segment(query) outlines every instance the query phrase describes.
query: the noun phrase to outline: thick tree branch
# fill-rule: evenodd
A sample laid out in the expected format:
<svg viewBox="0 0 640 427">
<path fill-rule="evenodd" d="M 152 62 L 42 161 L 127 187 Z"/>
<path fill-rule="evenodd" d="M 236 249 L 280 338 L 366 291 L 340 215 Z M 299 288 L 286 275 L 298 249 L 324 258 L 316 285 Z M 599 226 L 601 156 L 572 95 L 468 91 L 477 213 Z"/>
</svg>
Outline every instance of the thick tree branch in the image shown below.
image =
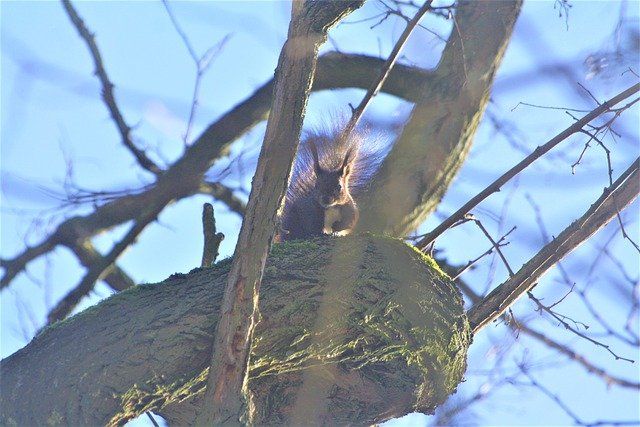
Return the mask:
<svg viewBox="0 0 640 427">
<path fill-rule="evenodd" d="M 235 250 L 223 300 L 222 315 L 217 327 L 211 366 L 207 386 L 204 411 L 198 416 L 197 424 L 211 425 L 247 423 L 251 424 L 253 420 L 245 418 L 246 374 L 250 343 L 256 320 L 256 313 L 263 270 L 278 222 L 278 211 L 284 198 L 302 126 L 304 113 L 316 67 L 318 49 L 325 39 L 328 29 L 342 18 L 361 5 L 362 1 L 333 3 L 294 1 L 292 5 L 292 16 L 287 39 L 281 53 L 278 64 L 271 113 L 252 186 L 246 213 Z"/>
<path fill-rule="evenodd" d="M 386 233 L 396 236 L 404 236 L 411 232 L 433 211 L 464 161 L 469 150 L 486 105 L 494 77 L 510 39 L 511 33 L 522 4 L 520 1 L 460 1 L 456 10 L 455 23 L 439 64 L 433 76 L 414 88 L 419 99 L 406 126 L 376 175 L 368 192 L 362 197 L 358 229 Z M 398 168 L 406 172 L 398 174 Z"/>
<path fill-rule="evenodd" d="M 606 188 L 603 194 L 587 211 L 584 215 L 568 227 L 553 240 L 544 247 L 513 276 L 495 289 L 480 302 L 472 307 L 467 313 L 474 332 L 476 333 L 498 317 L 519 298 L 534 286 L 540 278 L 551 268 L 606 224 L 637 197 L 640 192 L 640 159 L 636 159 L 632 164 L 610 187 Z"/>
<path fill-rule="evenodd" d="M 249 387 L 258 400 L 256 425 L 274 425 L 279 418 L 284 425 L 320 424 L 321 417 L 335 417 L 330 425 L 370 425 L 414 411 L 430 412 L 448 396 L 463 377 L 471 336 L 458 289 L 429 261 L 399 240 L 368 236 L 351 236 L 339 239 L 322 238 L 302 244 L 286 243 L 270 254 L 260 305 L 263 316 L 257 328 Z M 158 284 L 138 286 L 106 299 L 90 309 L 44 330 L 25 347 L 1 362 L 0 425 L 37 426 L 50 424 L 76 426 L 95 425 L 119 426 L 149 410 L 159 413 L 172 425 L 196 425 L 195 416 L 208 401 L 203 400 L 212 342 L 231 263 L 224 261 L 210 268 L 199 268 L 188 274 L 176 274 Z M 296 403 L 275 397 L 283 395 L 297 396 L 305 392 L 311 393 L 312 405 L 302 397 Z M 334 392 L 336 388 L 349 391 L 349 396 Z M 325 382 L 329 371 L 333 382 Z M 319 418 L 308 419 L 310 412 Z M 356 404 L 359 411 L 350 410 Z"/>
<path fill-rule="evenodd" d="M 154 186 L 138 194 L 128 195 L 107 203 L 88 215 L 68 218 L 46 240 L 11 259 L 0 259 L 0 266 L 6 270 L 0 282 L 0 288 L 4 288 L 21 272 L 26 268 L 27 263 L 52 250 L 58 245 L 77 247 L 78 243 L 115 226 L 137 218 L 142 210 L 152 202 L 159 199 L 165 205 L 196 193 L 211 194 L 228 205 L 231 210 L 243 215 L 245 203 L 234 197 L 230 189 L 214 184 L 203 183 L 200 178 L 216 160 L 228 154 L 232 142 L 268 116 L 274 84 L 272 79 L 214 123 L 195 141 L 175 167 L 176 171 L 171 166 L 167 173 L 170 177 L 161 179 Z M 359 55 L 345 55 L 334 53 L 319 58 L 317 72 L 311 90 L 321 90 L 351 87 L 368 88 L 377 77 L 384 63 L 382 59 Z M 401 65 L 395 65 L 381 90 L 413 102 L 419 99 L 415 87 L 432 79 L 432 73 L 418 68 Z"/>
<path fill-rule="evenodd" d="M 133 225 L 121 241 L 116 244 L 107 255 L 101 257 L 89 266 L 88 270 L 77 286 L 72 290 L 52 309 L 47 317 L 47 325 L 63 319 L 75 308 L 82 298 L 88 294 L 94 287 L 96 281 L 107 272 L 121 254 L 130 246 L 149 223 L 156 219 L 161 210 L 161 206 L 157 205 L 151 205 Z"/>
</svg>

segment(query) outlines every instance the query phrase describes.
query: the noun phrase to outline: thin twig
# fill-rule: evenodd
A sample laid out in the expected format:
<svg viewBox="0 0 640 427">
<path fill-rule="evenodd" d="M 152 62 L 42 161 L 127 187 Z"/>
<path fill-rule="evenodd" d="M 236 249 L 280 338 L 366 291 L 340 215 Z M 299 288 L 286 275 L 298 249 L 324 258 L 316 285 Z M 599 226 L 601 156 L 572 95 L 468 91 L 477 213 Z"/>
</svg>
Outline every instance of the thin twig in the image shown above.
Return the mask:
<svg viewBox="0 0 640 427">
<path fill-rule="evenodd" d="M 504 323 L 516 332 L 521 332 L 541 342 L 551 348 L 563 354 L 580 365 L 589 372 L 601 378 L 608 385 L 616 385 L 627 388 L 636 389 L 640 389 L 640 383 L 629 381 L 623 378 L 612 376 L 603 369 L 594 365 L 583 356 L 575 352 L 566 346 L 539 332 L 529 327 L 517 319 L 511 314 L 511 320 Z M 463 281 L 457 281 L 456 283 L 467 297 L 475 304 L 479 303 L 483 299 Z M 506 314 L 501 315 L 504 318 Z"/>
<path fill-rule="evenodd" d="M 514 226 L 496 242 L 492 238 L 488 237 L 492 244 L 492 247 L 490 248 L 478 257 L 470 261 L 458 271 L 452 279 L 454 281 L 481 259 L 488 255 L 492 253 L 494 249 L 499 250 L 499 248 L 508 244 L 509 243 L 501 243 L 505 238 L 517 228 Z M 510 268 L 506 262 L 506 260 L 502 255 L 502 258 L 510 272 L 512 276 L 513 274 Z"/>
<path fill-rule="evenodd" d="M 635 84 L 595 109 L 586 115 L 579 121 L 573 124 L 555 137 L 543 145 L 538 147 L 528 156 L 516 165 L 475 196 L 453 214 L 445 220 L 417 244 L 418 248 L 424 248 L 431 244 L 432 242 L 467 213 L 490 195 L 496 192 L 512 178 L 532 163 L 571 135 L 580 131 L 584 126 L 597 117 L 604 113 L 612 111 L 612 107 L 623 100 L 640 91 L 640 84 Z"/>
<path fill-rule="evenodd" d="M 506 258 L 500 249 L 500 242 L 510 233 L 515 230 L 515 226 L 501 238 L 498 243 L 494 240 L 486 229 L 483 225 L 480 220 L 472 216 L 471 215 L 472 220 L 476 224 L 491 243 L 493 247 L 496 251 L 503 262 L 509 273 L 510 278 L 514 273 L 508 262 Z"/>
<path fill-rule="evenodd" d="M 517 328 L 525 334 L 534 338 L 545 344 L 549 347 L 563 354 L 583 367 L 589 372 L 598 376 L 608 385 L 616 385 L 627 388 L 636 389 L 640 389 L 640 383 L 627 380 L 623 378 L 613 376 L 606 372 L 605 370 L 594 365 L 583 356 L 575 352 L 563 345 L 553 340 L 547 336 L 522 324 L 518 324 Z"/>
<path fill-rule="evenodd" d="M 221 51 L 223 47 L 230 38 L 230 34 L 228 34 L 214 46 L 210 48 L 200 57 L 197 54 L 184 30 L 180 26 L 178 21 L 171 9 L 167 0 L 162 0 L 163 4 L 172 23 L 176 31 L 180 36 L 192 59 L 196 67 L 196 76 L 194 86 L 190 111 L 186 129 L 183 137 L 183 141 L 186 147 L 189 141 L 191 132 L 195 118 L 196 111 L 199 104 L 199 96 L 201 79 L 213 60 Z"/>
<path fill-rule="evenodd" d="M 99 79 L 102 85 L 102 97 L 121 135 L 123 144 L 127 147 L 137 160 L 141 167 L 156 175 L 162 173 L 161 169 L 140 150 L 136 147 L 131 138 L 131 129 L 126 123 L 116 103 L 113 91 L 114 86 L 110 81 L 106 73 L 101 56 L 100 52 L 94 39 L 94 35 L 89 31 L 73 6 L 69 0 L 62 0 L 63 5 L 69 17 L 79 33 L 82 39 L 87 43 L 96 68 L 95 72 Z"/>
<path fill-rule="evenodd" d="M 544 394 L 553 401 L 570 417 L 571 417 L 576 425 L 588 427 L 607 426 L 616 426 L 637 425 L 638 421 L 616 421 L 612 420 L 589 422 L 584 421 L 575 414 L 560 398 L 534 379 L 524 366 L 518 365 L 524 375 L 528 378 L 531 383 L 531 385 L 537 388 Z"/>
<path fill-rule="evenodd" d="M 640 167 L 640 158 L 637 158 L 630 166 L 603 194 L 587 211 L 584 215 L 564 230 L 558 237 L 543 248 L 512 277 L 495 289 L 480 302 L 472 307 L 467 313 L 475 333 L 499 316 L 521 296 L 535 285 L 538 279 L 548 271 L 553 266 L 616 216 L 621 208 L 627 207 L 640 193 L 640 182 L 638 178 Z"/>
<path fill-rule="evenodd" d="M 582 302 L 591 315 L 606 331 L 610 335 L 632 346 L 638 346 L 638 340 L 629 338 L 615 331 L 598 312 L 588 299 L 586 289 L 581 289 L 575 286 L 575 282 L 571 279 L 562 262 L 558 262 L 557 266 L 562 279 L 572 292 L 576 293 L 581 298 Z M 606 248 L 613 240 L 618 233 L 611 233 L 599 252 L 594 258 L 590 264 L 590 268 L 586 274 L 587 278 L 591 276 L 593 271 L 599 263 L 603 255 L 609 256 L 611 262 L 615 264 L 627 281 L 633 284 L 638 281 L 630 277 L 624 269 L 619 260 L 611 257 Z M 544 242 L 546 244 L 551 241 L 542 217 L 539 206 L 535 202 L 528 193 L 525 197 L 533 209 L 536 217 L 536 221 Z M 632 297 L 631 300 L 636 301 Z"/>
<path fill-rule="evenodd" d="M 586 340 L 599 347 L 606 349 L 610 354 L 614 356 L 616 360 L 622 360 L 632 363 L 636 362 L 634 360 L 620 356 L 611 350 L 610 346 L 602 343 L 594 339 L 579 331 L 575 328 L 570 325 L 559 315 L 548 307 L 543 304 L 530 292 L 528 292 L 529 298 L 533 300 L 537 306 L 539 310 L 546 312 L 559 322 L 563 327 L 581 338 Z"/>
<path fill-rule="evenodd" d="M 347 138 L 353 131 L 363 115 L 365 110 L 371 101 L 378 93 L 384 84 L 392 68 L 396 62 L 401 51 L 409 37 L 424 15 L 430 10 L 433 0 L 427 0 L 416 13 L 411 21 L 407 25 L 404 30 L 389 56 L 382 67 L 379 77 L 369 88 L 359 105 L 353 110 L 351 118 L 343 132 L 343 138 Z"/>
</svg>

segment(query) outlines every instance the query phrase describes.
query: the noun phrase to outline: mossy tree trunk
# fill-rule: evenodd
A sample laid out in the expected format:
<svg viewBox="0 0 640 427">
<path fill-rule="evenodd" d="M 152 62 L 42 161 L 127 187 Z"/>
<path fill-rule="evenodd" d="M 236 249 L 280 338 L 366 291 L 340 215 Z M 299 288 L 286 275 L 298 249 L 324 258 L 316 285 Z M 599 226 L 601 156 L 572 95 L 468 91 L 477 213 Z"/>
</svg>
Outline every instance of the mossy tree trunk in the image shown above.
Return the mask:
<svg viewBox="0 0 640 427">
<path fill-rule="evenodd" d="M 471 337 L 459 292 L 432 261 L 399 241 L 366 236 L 342 237 L 276 245 L 266 267 L 260 304 L 261 318 L 256 329 L 251 359 L 249 388 L 255 405 L 247 411 L 253 424 L 362 424 L 379 422 L 414 411 L 431 412 L 454 391 L 466 368 L 466 353 Z M 173 425 L 191 425 L 201 408 L 213 336 L 229 264 L 227 260 L 214 267 L 172 276 L 161 284 L 137 286 L 44 331 L 31 344 L 3 361 L 0 368 L 4 390 L 0 399 L 0 422 L 4 425 L 120 425 L 150 409 L 164 416 Z"/>
</svg>

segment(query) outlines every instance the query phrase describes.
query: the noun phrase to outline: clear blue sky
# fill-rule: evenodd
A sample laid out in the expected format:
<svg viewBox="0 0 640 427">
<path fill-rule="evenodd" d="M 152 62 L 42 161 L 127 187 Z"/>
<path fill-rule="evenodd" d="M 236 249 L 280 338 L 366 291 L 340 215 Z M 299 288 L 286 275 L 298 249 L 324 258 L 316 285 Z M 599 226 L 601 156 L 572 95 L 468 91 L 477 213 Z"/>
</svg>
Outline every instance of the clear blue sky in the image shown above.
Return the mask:
<svg viewBox="0 0 640 427">
<path fill-rule="evenodd" d="M 38 242 L 68 213 L 55 195 L 69 179 L 87 190 L 137 189 L 150 181 L 120 144 L 119 137 L 99 96 L 100 90 L 87 49 L 58 2 L 4 1 L 0 1 L 1 29 L 1 172 L 2 188 L 0 233 L 1 257 L 9 257 Z M 584 85 L 602 102 L 638 80 L 632 73 L 620 74 L 628 66 L 638 73 L 638 46 L 620 65 L 610 56 L 602 74 L 591 76 L 588 57 L 625 45 L 629 28 L 638 31 L 638 1 L 575 1 L 567 16 L 551 1 L 527 1 L 496 79 L 491 103 L 471 155 L 437 214 L 420 229 L 424 232 L 535 148 L 573 123 L 564 111 L 521 106 L 512 110 L 519 102 L 588 110 L 595 104 L 577 84 Z M 161 2 L 82 2 L 75 3 L 87 26 L 94 32 L 118 101 L 141 146 L 148 147 L 156 160 L 170 162 L 180 155 L 193 93 L 195 66 Z M 473 408 L 473 425 L 568 425 L 574 422 L 549 397 L 527 385 L 495 385 L 495 370 L 499 367 L 516 381 L 526 381 L 516 368 L 520 362 L 532 367 L 538 380 L 561 398 L 586 421 L 639 419 L 638 392 L 610 386 L 559 355 L 527 337 L 515 338 L 505 326 L 490 327 L 477 337 L 470 354 L 467 380 L 452 399 L 470 398 L 479 388 L 492 394 Z M 199 55 L 229 37 L 203 78 L 191 141 L 210 123 L 271 78 L 287 30 L 289 2 L 201 2 L 170 3 L 176 17 Z M 507 251 L 512 266 L 519 268 L 543 243 L 528 196 L 534 199 L 550 235 L 557 234 L 586 210 L 608 183 L 603 152 L 592 147 L 574 175 L 570 167 L 584 146 L 584 138 L 575 137 L 555 153 L 532 167 L 475 211 L 496 235 L 518 225 Z M 30 263 L 28 271 L 1 293 L 0 355 L 4 358 L 26 344 L 43 322 L 47 311 L 82 277 L 82 269 L 65 249 L 57 249 L 50 257 Z M 186 272 L 199 264 L 201 246 L 200 211 L 204 196 L 173 205 L 118 262 L 138 282 L 159 282 L 176 271 Z M 588 243 L 564 263 L 577 287 L 589 287 L 593 303 L 618 327 L 627 313 L 619 309 L 621 296 L 605 286 L 622 274 L 610 259 L 596 259 L 594 254 L 617 229 L 607 226 L 597 242 Z M 324 49 L 375 55 L 388 53 L 403 28 L 403 22 L 391 19 L 370 30 L 374 21 L 361 21 L 384 10 L 373 0 L 333 31 Z M 573 336 L 535 313 L 533 304 L 523 298 L 513 310 L 536 327 L 619 376 L 638 381 L 638 366 L 616 362 L 609 353 Z M 638 154 L 638 106 L 617 124 L 621 137 L 610 146 L 615 178 Z M 448 233 L 440 243 L 450 261 L 461 265 L 487 249 L 487 243 L 473 228 L 461 228 Z M 329 115 L 359 101 L 362 91 L 346 90 L 312 95 L 307 125 L 322 123 Z M 229 185 L 247 186 L 264 128 L 260 125 L 235 145 L 234 154 L 243 153 L 242 160 L 231 163 Z M 404 61 L 427 67 L 435 66 L 444 43 L 427 31 L 416 33 L 404 52 Z M 387 124 L 401 122 L 411 106 L 387 96 L 381 96 L 371 108 L 368 119 Z M 507 274 L 497 261 L 488 260 L 466 278 L 479 290 L 492 287 L 504 280 Z M 241 219 L 216 205 L 218 225 L 227 237 L 222 246 L 222 257 L 232 253 Z M 638 278 L 638 257 L 619 236 L 607 247 L 633 277 Z M 536 289 L 536 296 L 555 301 L 568 291 L 554 271 Z M 578 298 L 569 297 L 560 311 L 595 324 Z M 628 232 L 638 238 L 638 202 L 624 214 Z M 451 22 L 429 17 L 423 24 L 446 38 Z M 118 229 L 95 240 L 104 252 L 127 230 Z M 616 352 L 639 361 L 638 348 L 612 341 Z M 83 309 L 111 293 L 102 283 L 81 306 Z M 493 127 L 489 117 L 498 117 L 515 137 L 510 141 Z M 420 425 L 430 420 L 418 415 L 402 425 Z M 508 221 L 503 225 L 495 219 L 506 209 Z M 628 18 L 620 30 L 615 30 L 621 13 Z M 630 326 L 638 333 L 637 314 Z M 602 264 L 595 275 L 589 267 Z M 74 212 L 88 213 L 90 206 Z"/>
</svg>

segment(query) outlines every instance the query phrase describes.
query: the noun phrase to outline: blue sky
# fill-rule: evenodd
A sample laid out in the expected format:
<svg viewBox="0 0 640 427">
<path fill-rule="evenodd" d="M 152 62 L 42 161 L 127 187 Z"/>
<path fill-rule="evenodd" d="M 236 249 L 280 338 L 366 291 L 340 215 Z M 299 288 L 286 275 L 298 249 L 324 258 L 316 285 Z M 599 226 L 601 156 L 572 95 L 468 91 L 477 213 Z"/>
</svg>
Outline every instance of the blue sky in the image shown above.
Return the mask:
<svg viewBox="0 0 640 427">
<path fill-rule="evenodd" d="M 1 1 L 1 108 L 0 159 L 2 188 L 0 232 L 1 257 L 9 257 L 40 241 L 70 210 L 60 210 L 58 194 L 69 179 L 89 190 L 136 189 L 152 181 L 121 146 L 118 135 L 99 96 L 100 88 L 87 50 L 58 2 L 5 1 Z M 595 103 L 577 84 L 581 84 L 602 102 L 639 80 L 626 67 L 639 71 L 637 47 L 619 63 L 603 54 L 628 45 L 628 29 L 638 31 L 638 2 L 575 1 L 566 16 L 553 1 L 527 1 L 496 79 L 490 105 L 467 162 L 439 209 L 418 231 L 427 231 L 512 165 L 573 122 L 565 112 L 517 105 L 521 103 L 590 110 Z M 94 33 L 124 117 L 135 129 L 135 138 L 160 163 L 175 160 L 184 150 L 183 136 L 192 101 L 196 68 L 161 2 L 139 1 L 105 2 L 83 1 L 75 4 L 86 24 Z M 523 382 L 514 367 L 522 361 L 535 368 L 536 378 L 568 402 L 585 420 L 640 419 L 636 392 L 609 386 L 539 343 L 525 337 L 515 338 L 505 326 L 489 327 L 477 337 L 470 354 L 468 378 L 454 398 L 468 397 L 480 388 L 496 393 L 473 407 L 477 425 L 573 425 L 566 413 L 536 389 L 521 385 L 495 386 L 496 367 Z M 271 78 L 287 30 L 289 2 L 172 2 L 170 7 L 199 55 L 229 37 L 202 80 L 191 141 L 211 122 Z M 574 175 L 570 167 L 584 146 L 584 137 L 571 138 L 549 156 L 534 165 L 474 211 L 496 235 L 514 225 L 518 227 L 507 252 L 512 266 L 520 267 L 544 244 L 529 197 L 537 204 L 549 234 L 555 236 L 587 209 L 607 184 L 604 152 L 591 148 Z M 27 272 L 1 293 L 0 353 L 3 358 L 25 345 L 42 323 L 47 312 L 83 275 L 78 263 L 65 249 L 58 249 L 49 256 L 30 263 Z M 201 246 L 200 209 L 206 198 L 201 196 L 171 205 L 118 262 L 138 282 L 159 282 L 176 271 L 187 272 L 199 263 Z M 622 265 L 622 271 L 609 259 L 595 258 L 604 241 L 617 233 L 616 225 L 607 227 L 564 262 L 577 286 L 587 289 L 597 307 L 616 327 L 624 323 L 626 302 L 608 287 L 624 270 L 638 279 L 638 256 L 621 237 L 612 237 L 608 249 Z M 402 21 L 390 19 L 370 30 L 375 20 L 363 21 L 382 12 L 381 4 L 371 1 L 334 30 L 322 51 L 335 50 L 376 55 L 388 53 L 404 26 Z M 535 314 L 533 305 L 524 298 L 513 307 L 519 316 L 617 375 L 638 381 L 638 363 L 629 366 Z M 610 145 L 614 179 L 638 154 L 638 106 L 621 118 L 616 128 L 621 136 Z M 446 234 L 439 244 L 450 261 L 462 265 L 486 249 L 488 244 L 471 227 L 461 227 Z M 247 189 L 264 128 L 259 125 L 234 146 L 234 155 L 242 153 L 241 159 L 230 163 L 228 183 Z M 359 101 L 361 90 L 343 90 L 312 94 L 306 125 L 324 123 L 329 115 Z M 404 50 L 404 62 L 432 68 L 445 43 L 427 31 L 418 31 Z M 400 123 L 411 109 L 407 103 L 382 95 L 371 108 L 366 119 L 373 123 Z M 488 260 L 467 276 L 478 290 L 494 287 L 507 277 L 501 264 Z M 221 256 L 231 255 L 241 220 L 222 205 L 215 205 L 218 224 L 227 237 L 221 248 Z M 536 296 L 555 301 L 567 292 L 556 271 L 546 277 L 536 289 Z M 580 299 L 571 296 L 562 305 L 562 312 L 593 322 Z M 452 23 L 430 16 L 422 23 L 446 39 Z M 105 252 L 127 230 L 120 228 L 96 238 L 95 243 Z M 638 201 L 623 214 L 630 234 L 638 236 Z M 610 342 L 621 355 L 639 360 L 638 348 L 614 340 Z M 111 294 L 106 286 L 99 284 L 80 310 Z M 603 73 L 590 75 L 589 57 L 608 58 Z M 489 117 L 497 117 L 514 135 L 511 141 L 495 129 Z M 414 425 L 429 422 L 420 416 L 404 424 Z M 505 224 L 495 220 L 501 212 L 507 212 Z M 215 167 L 209 175 L 219 174 L 226 164 Z M 637 314 L 630 325 L 638 333 Z M 621 14 L 627 17 L 621 28 L 617 28 Z M 72 212 L 87 213 L 88 206 Z"/>
</svg>

